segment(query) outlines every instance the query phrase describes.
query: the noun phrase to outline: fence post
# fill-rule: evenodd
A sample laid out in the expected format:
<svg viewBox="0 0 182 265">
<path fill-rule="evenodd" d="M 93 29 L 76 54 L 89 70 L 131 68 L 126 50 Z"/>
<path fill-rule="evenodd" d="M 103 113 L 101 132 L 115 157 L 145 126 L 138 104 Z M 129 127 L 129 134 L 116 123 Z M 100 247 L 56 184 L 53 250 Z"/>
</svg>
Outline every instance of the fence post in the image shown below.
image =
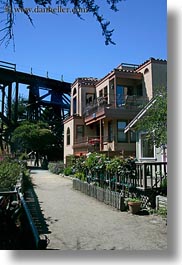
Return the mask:
<svg viewBox="0 0 182 265">
<path fill-rule="evenodd" d="M 120 196 L 120 211 L 125 211 L 124 197 L 122 196 Z"/>
<path fill-rule="evenodd" d="M 146 169 L 146 165 L 147 166 L 144 162 L 143 167 L 143 185 L 144 191 L 147 187 L 147 178 L 146 171 L 147 173 Z"/>
</svg>

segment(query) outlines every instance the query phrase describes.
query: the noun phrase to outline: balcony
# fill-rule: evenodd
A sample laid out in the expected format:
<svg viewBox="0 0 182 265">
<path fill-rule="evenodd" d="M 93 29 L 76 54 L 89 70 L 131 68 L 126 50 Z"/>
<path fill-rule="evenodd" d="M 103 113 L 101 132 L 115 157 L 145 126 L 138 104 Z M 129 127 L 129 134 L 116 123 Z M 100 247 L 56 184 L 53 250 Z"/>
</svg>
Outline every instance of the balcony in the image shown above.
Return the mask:
<svg viewBox="0 0 182 265">
<path fill-rule="evenodd" d="M 78 139 L 75 139 L 73 147 L 74 149 L 77 148 L 84 148 L 89 149 L 89 147 L 94 146 L 92 147 L 96 147 L 94 148 L 98 150 L 96 151 L 100 150 L 99 148 L 100 144 L 102 141 L 99 136 L 88 136 L 90 137 L 86 136 L 88 137 L 82 137 Z"/>
<path fill-rule="evenodd" d="M 112 102 L 109 102 L 107 97 L 98 98 L 97 101 L 92 104 L 87 105 L 87 106 L 84 113 L 85 121 L 86 125 L 87 125 L 103 118 L 108 118 L 106 117 L 113 118 L 121 118 L 122 114 L 122 118 L 131 119 L 145 106 L 148 101 L 148 98 L 143 96 L 134 96 L 136 95 L 121 97 L 119 94 L 116 99 L 116 103 Z"/>
</svg>

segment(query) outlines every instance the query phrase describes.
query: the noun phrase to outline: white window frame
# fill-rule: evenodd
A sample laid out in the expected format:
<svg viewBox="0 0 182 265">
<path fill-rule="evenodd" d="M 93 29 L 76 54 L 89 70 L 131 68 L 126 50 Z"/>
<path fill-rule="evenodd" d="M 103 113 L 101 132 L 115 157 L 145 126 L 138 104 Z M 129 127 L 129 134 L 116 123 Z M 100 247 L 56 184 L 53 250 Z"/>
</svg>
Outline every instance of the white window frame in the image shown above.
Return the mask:
<svg viewBox="0 0 182 265">
<path fill-rule="evenodd" d="M 145 134 L 146 136 L 147 132 L 140 132 L 139 135 L 139 159 L 142 160 L 156 160 L 156 148 L 155 144 L 153 145 L 154 151 L 154 156 L 152 157 L 143 157 L 142 154 L 142 137 L 141 136 Z"/>
</svg>

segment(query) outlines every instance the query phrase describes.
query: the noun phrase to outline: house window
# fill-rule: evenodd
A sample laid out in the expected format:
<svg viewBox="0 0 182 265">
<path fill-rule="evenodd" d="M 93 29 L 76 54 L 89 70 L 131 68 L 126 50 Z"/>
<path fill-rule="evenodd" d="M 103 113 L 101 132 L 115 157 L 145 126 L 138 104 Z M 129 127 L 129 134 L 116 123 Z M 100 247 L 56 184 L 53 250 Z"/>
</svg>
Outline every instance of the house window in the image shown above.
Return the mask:
<svg viewBox="0 0 182 265">
<path fill-rule="evenodd" d="M 66 133 L 67 139 L 67 145 L 70 145 L 70 128 L 68 126 L 67 131 L 67 135 Z"/>
<path fill-rule="evenodd" d="M 146 74 L 150 71 L 149 70 L 147 67 L 144 71 L 144 74 Z"/>
<path fill-rule="evenodd" d="M 125 131 L 124 130 L 127 124 L 127 122 L 125 121 L 117 121 L 117 134 L 118 142 L 127 142 L 127 138 L 128 134 L 123 132 Z"/>
<path fill-rule="evenodd" d="M 76 86 L 73 90 L 73 96 L 76 95 L 77 91 Z"/>
<path fill-rule="evenodd" d="M 108 142 L 111 142 L 113 139 L 113 132 L 112 121 L 109 121 L 108 124 Z"/>
<path fill-rule="evenodd" d="M 154 149 L 154 145 L 152 139 L 149 138 L 147 133 L 141 133 L 140 136 L 140 146 L 141 158 L 154 158 L 155 156 Z"/>
<path fill-rule="evenodd" d="M 94 94 L 87 93 L 86 96 L 86 104 L 90 104 L 88 105 L 93 104 L 94 100 Z"/>
<path fill-rule="evenodd" d="M 117 85 L 116 90 L 116 103 L 117 107 L 121 107 L 124 103 L 124 87 L 120 85 Z"/>
<path fill-rule="evenodd" d="M 103 97 L 103 90 L 100 90 L 99 93 L 99 97 Z"/>
<path fill-rule="evenodd" d="M 127 86 L 127 95 L 129 96 L 133 96 L 134 94 L 134 87 L 130 86 Z"/>
<path fill-rule="evenodd" d="M 143 91 L 142 84 L 139 84 L 137 87 L 137 96 L 143 96 Z"/>
<path fill-rule="evenodd" d="M 78 139 L 82 139 L 84 136 L 84 126 L 82 125 L 77 125 L 76 128 L 76 138 Z"/>
<path fill-rule="evenodd" d="M 105 87 L 104 88 L 104 96 L 105 98 L 108 94 L 107 86 Z"/>
</svg>

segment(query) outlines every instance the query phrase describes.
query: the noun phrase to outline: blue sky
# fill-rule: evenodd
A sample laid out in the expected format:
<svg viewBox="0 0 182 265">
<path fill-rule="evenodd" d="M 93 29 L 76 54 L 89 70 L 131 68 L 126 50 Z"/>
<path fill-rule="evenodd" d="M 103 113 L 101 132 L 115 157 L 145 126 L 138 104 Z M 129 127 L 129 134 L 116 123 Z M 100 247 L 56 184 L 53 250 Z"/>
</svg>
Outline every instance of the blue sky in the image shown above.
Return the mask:
<svg viewBox="0 0 182 265">
<path fill-rule="evenodd" d="M 34 74 L 46 75 L 47 70 L 51 78 L 60 79 L 63 74 L 64 81 L 73 82 L 75 78 L 84 76 L 101 78 L 122 62 L 140 64 L 151 57 L 167 59 L 167 23 L 166 0 L 127 0 L 123 1 L 118 5 L 119 11 L 115 13 L 109 10 L 109 6 L 100 0 L 101 6 L 101 13 L 103 13 L 105 18 L 111 22 L 110 29 L 114 28 L 113 39 L 116 45 L 105 45 L 100 26 L 90 13 L 83 14 L 84 20 L 79 19 L 75 14 L 62 14 L 56 15 L 45 13 L 37 13 L 31 15 L 35 26 L 33 27 L 27 18 L 22 14 L 16 13 L 14 30 L 15 38 L 15 52 L 11 43 L 6 49 L 3 45 L 0 49 L 0 60 L 11 62 L 17 64 L 17 69 L 21 71 L 30 72 L 31 66 Z M 26 7 L 36 7 L 29 1 L 25 1 L 27 3 Z"/>
</svg>

